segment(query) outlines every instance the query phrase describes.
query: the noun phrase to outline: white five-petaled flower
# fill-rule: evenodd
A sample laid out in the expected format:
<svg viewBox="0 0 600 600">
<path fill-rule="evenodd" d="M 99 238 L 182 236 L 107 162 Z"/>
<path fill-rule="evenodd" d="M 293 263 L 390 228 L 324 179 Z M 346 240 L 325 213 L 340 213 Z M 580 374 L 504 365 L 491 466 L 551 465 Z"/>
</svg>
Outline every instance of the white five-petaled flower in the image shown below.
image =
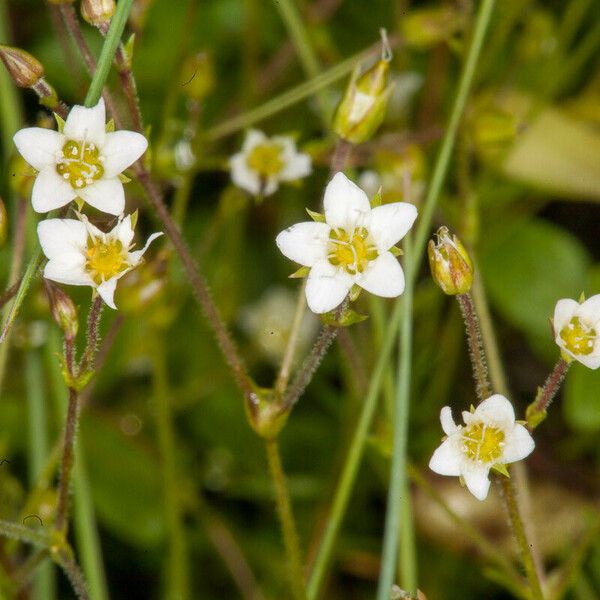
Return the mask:
<svg viewBox="0 0 600 600">
<path fill-rule="evenodd" d="M 122 276 L 140 264 L 142 258 L 150 243 L 163 233 L 155 233 L 150 236 L 142 250 L 130 251 L 134 234 L 130 215 L 120 219 L 115 227 L 108 233 L 103 232 L 89 222 L 85 216 L 80 215 L 80 219 L 47 219 L 38 224 L 38 236 L 44 253 L 49 260 L 44 269 L 44 277 L 60 283 L 71 285 L 88 285 L 95 288 L 106 304 L 112 308 L 116 308 L 113 298 L 117 282 Z"/>
<path fill-rule="evenodd" d="M 387 297 L 397 297 L 403 292 L 405 283 L 403 271 L 398 261 L 390 250 L 411 228 L 417 216 L 417 211 L 414 205 L 402 202 L 387 204 L 372 208 L 364 192 L 339 171 L 327 185 L 324 197 L 325 222 L 304 222 L 292 226 L 277 235 L 276 243 L 283 254 L 292 260 L 310 269 L 306 289 L 308 307 L 315 313 L 325 313 L 337 307 L 344 299 L 354 284 L 376 295 Z"/>
<path fill-rule="evenodd" d="M 450 407 L 441 408 L 440 418 L 443 430 L 447 436 L 434 453 L 428 465 L 433 471 L 441 475 L 461 477 L 469 490 L 477 499 L 484 500 L 487 496 L 490 484 L 489 477 L 490 468 L 507 464 L 523 459 L 533 451 L 535 444 L 527 429 L 521 424 L 515 422 L 515 414 L 511 403 L 502 395 L 496 394 L 481 402 L 474 412 L 462 411 L 464 426 L 454 424 Z"/>
<path fill-rule="evenodd" d="M 106 132 L 104 100 L 100 99 L 96 107 L 73 106 L 67 118 L 62 132 L 37 127 L 22 129 L 15 134 L 14 141 L 23 158 L 33 167 L 39 171 L 32 190 L 32 203 L 35 211 L 43 213 L 62 207 L 78 197 L 99 210 L 114 215 L 120 215 L 124 212 L 125 201 L 123 185 L 119 178 L 120 173 L 138 159 L 147 149 L 147 140 L 143 135 L 130 131 Z"/>
<path fill-rule="evenodd" d="M 297 180 L 307 176 L 312 172 L 310 156 L 298 152 L 294 141 L 291 137 L 283 136 L 276 136 L 269 138 L 259 130 L 249 130 L 240 152 L 232 156 L 230 160 L 231 176 L 234 184 L 254 195 L 268 196 L 277 190 L 280 182 Z"/>
<path fill-rule="evenodd" d="M 555 308 L 553 322 L 555 341 L 561 350 L 563 356 L 567 361 L 576 360 L 591 369 L 598 369 L 600 365 L 600 293 L 580 303 L 571 299 L 560 299 Z"/>
</svg>

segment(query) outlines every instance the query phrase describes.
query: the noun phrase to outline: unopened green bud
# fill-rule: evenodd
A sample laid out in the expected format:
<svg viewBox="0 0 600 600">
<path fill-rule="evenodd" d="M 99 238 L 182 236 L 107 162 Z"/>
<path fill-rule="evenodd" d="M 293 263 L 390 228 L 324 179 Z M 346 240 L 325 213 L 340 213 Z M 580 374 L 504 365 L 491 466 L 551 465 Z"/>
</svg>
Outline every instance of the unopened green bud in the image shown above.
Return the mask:
<svg viewBox="0 0 600 600">
<path fill-rule="evenodd" d="M 60 287 L 45 278 L 44 283 L 45 290 L 49 303 L 52 316 L 55 321 L 63 331 L 66 338 L 71 340 L 76 337 L 78 329 L 78 320 L 76 307 L 71 299 Z"/>
<path fill-rule="evenodd" d="M 351 81 L 334 115 L 333 122 L 333 129 L 338 136 L 354 144 L 358 144 L 370 139 L 383 121 L 387 104 L 393 85 L 388 85 L 389 73 L 389 64 L 391 60 L 391 52 L 384 32 L 382 31 L 383 44 L 382 49 L 382 57 L 369 69 L 359 76 L 358 66 L 354 71 Z"/>
<path fill-rule="evenodd" d="M 82 18 L 92 25 L 98 27 L 109 23 L 114 15 L 116 9 L 115 0 L 82 0 L 80 9 L 81 9 Z"/>
<path fill-rule="evenodd" d="M 28 88 L 33 86 L 44 76 L 44 69 L 41 63 L 37 59 L 27 52 L 19 48 L 4 45 L 0 45 L 0 58 L 3 62 L 16 85 L 22 88 Z"/>
<path fill-rule="evenodd" d="M 8 227 L 8 220 L 6 208 L 4 201 L 0 197 L 0 249 L 5 245 L 7 239 Z"/>
<path fill-rule="evenodd" d="M 439 228 L 435 236 L 437 240 L 430 240 L 428 246 L 428 254 L 431 271 L 434 280 L 446 294 L 451 295 L 466 294 L 470 289 L 472 284 L 474 271 L 472 262 L 466 250 L 460 241 L 455 235 L 451 236 L 447 227 L 443 226 Z"/>
<path fill-rule="evenodd" d="M 406 46 L 419 49 L 426 49 L 448 40 L 465 26 L 465 18 L 459 11 L 448 5 L 440 8 L 424 9 L 412 11 L 401 20 L 400 27 L 402 38 Z"/>
<path fill-rule="evenodd" d="M 215 86 L 215 79 L 213 62 L 207 52 L 197 52 L 186 59 L 183 64 L 181 74 L 181 88 L 183 93 L 188 97 L 194 100 L 202 100 L 212 92 Z"/>
<path fill-rule="evenodd" d="M 273 389 L 258 388 L 245 403 L 246 411 L 249 423 L 258 435 L 266 439 L 272 439 L 276 437 L 284 426 L 287 421 L 290 410 L 284 407 L 278 400 Z"/>
</svg>

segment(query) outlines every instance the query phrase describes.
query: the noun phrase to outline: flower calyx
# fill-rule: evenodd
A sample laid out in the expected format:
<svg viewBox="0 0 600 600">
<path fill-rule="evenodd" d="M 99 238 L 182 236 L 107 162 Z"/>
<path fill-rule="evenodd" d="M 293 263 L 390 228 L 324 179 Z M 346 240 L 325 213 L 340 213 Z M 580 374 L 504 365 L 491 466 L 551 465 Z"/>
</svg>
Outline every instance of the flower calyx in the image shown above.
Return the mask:
<svg viewBox="0 0 600 600">
<path fill-rule="evenodd" d="M 272 439 L 276 438 L 285 425 L 292 407 L 286 407 L 273 388 L 260 388 L 254 385 L 254 390 L 246 399 L 245 405 L 248 421 L 253 430 L 261 437 L 265 439 Z"/>
</svg>

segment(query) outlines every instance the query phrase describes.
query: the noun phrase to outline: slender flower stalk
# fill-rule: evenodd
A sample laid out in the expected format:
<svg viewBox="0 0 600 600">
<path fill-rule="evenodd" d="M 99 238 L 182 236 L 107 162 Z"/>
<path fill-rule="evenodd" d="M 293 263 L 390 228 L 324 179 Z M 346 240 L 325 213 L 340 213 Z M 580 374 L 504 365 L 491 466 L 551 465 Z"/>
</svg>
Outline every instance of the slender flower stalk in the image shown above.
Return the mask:
<svg viewBox="0 0 600 600">
<path fill-rule="evenodd" d="M 492 395 L 491 387 L 488 376 L 487 364 L 484 351 L 480 330 L 479 320 L 470 293 L 462 294 L 456 296 L 463 318 L 466 330 L 468 344 L 477 396 L 480 402 Z"/>
<path fill-rule="evenodd" d="M 265 440 L 266 452 L 276 497 L 277 508 L 281 524 L 283 537 L 289 566 L 292 589 L 292 595 L 295 600 L 305 600 L 306 596 L 300 547 L 296 526 L 279 453 L 278 441 L 274 438 Z"/>
<path fill-rule="evenodd" d="M 543 387 L 539 388 L 535 399 L 528 407 L 526 413 L 527 425 L 530 430 L 534 430 L 545 417 L 548 407 L 558 392 L 569 368 L 570 363 L 561 358 L 556 364 L 553 370 L 546 380 Z"/>
</svg>

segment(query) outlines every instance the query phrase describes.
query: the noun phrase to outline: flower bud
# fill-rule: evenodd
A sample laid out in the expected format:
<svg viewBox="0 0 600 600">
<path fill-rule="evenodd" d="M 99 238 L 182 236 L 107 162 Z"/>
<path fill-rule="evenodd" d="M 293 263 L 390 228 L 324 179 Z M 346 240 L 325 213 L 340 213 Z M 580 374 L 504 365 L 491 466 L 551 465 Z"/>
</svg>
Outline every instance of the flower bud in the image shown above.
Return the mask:
<svg viewBox="0 0 600 600">
<path fill-rule="evenodd" d="M 81 5 L 81 13 L 83 18 L 91 25 L 98 27 L 109 23 L 115 13 L 116 7 L 114 0 L 82 0 Z"/>
<path fill-rule="evenodd" d="M 71 298 L 58 286 L 44 278 L 44 286 L 49 303 L 52 316 L 55 321 L 63 331 L 67 339 L 73 339 L 77 336 L 78 326 L 77 310 Z"/>
<path fill-rule="evenodd" d="M 37 59 L 27 52 L 19 48 L 2 45 L 0 45 L 0 58 L 3 62 L 16 85 L 22 88 L 28 88 L 33 86 L 44 76 L 44 69 L 41 63 Z"/>
<path fill-rule="evenodd" d="M 438 241 L 430 240 L 428 246 L 428 254 L 431 271 L 434 280 L 446 294 L 451 295 L 465 294 L 469 291 L 473 280 L 473 264 L 466 250 L 458 238 L 454 235 L 450 236 L 448 228 L 444 226 L 439 228 L 436 235 Z"/>
<path fill-rule="evenodd" d="M 438 8 L 414 10 L 403 18 L 400 25 L 402 38 L 406 46 L 419 49 L 426 49 L 448 40 L 464 27 L 465 17 L 456 9 L 450 6 L 445 6 Z"/>
<path fill-rule="evenodd" d="M 4 201 L 0 197 L 0 249 L 5 245 L 7 239 L 8 225 L 8 220 L 6 208 Z"/>
<path fill-rule="evenodd" d="M 388 100 L 394 84 L 388 86 L 389 70 L 389 64 L 391 60 L 391 51 L 384 33 L 382 32 L 383 41 L 382 56 L 377 62 L 362 75 L 358 76 L 358 66 L 353 75 L 351 81 L 334 115 L 333 122 L 333 128 L 336 134 L 342 138 L 354 144 L 361 143 L 371 138 L 383 121 Z"/>
<path fill-rule="evenodd" d="M 206 52 L 197 52 L 186 59 L 183 64 L 181 74 L 181 88 L 183 93 L 188 97 L 193 100 L 201 101 L 213 91 L 215 84 L 215 80 L 213 62 L 210 57 Z"/>
</svg>

